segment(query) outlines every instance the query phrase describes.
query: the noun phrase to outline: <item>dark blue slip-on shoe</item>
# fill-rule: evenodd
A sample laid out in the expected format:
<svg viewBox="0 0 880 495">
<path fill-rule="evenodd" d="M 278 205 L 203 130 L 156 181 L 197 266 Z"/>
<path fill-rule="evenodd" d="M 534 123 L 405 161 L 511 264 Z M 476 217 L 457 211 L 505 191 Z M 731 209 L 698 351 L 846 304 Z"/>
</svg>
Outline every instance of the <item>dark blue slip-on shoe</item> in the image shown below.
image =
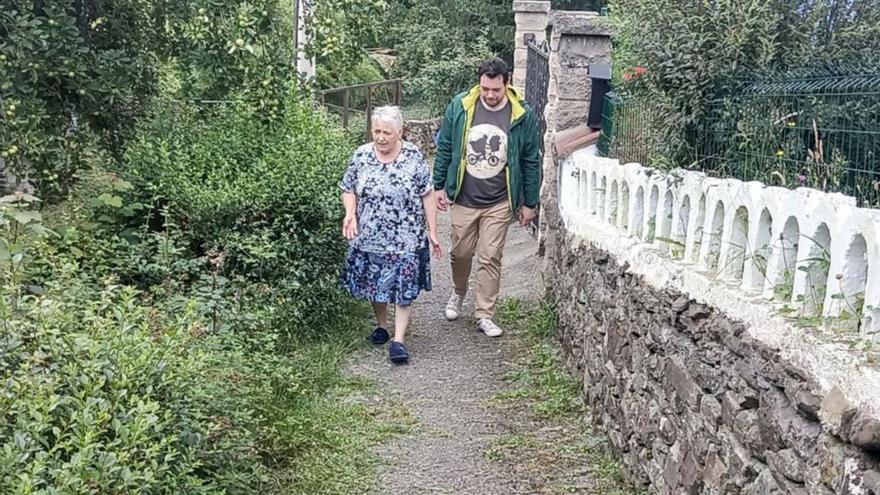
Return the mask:
<svg viewBox="0 0 880 495">
<path fill-rule="evenodd" d="M 393 341 L 389 347 L 389 357 L 392 363 L 398 364 L 402 364 L 408 362 L 409 356 L 408 350 L 406 348 L 401 342 Z"/>
<path fill-rule="evenodd" d="M 381 327 L 377 327 L 368 337 L 371 343 L 378 345 L 384 344 L 388 342 L 390 338 L 389 334 L 387 330 Z"/>
</svg>

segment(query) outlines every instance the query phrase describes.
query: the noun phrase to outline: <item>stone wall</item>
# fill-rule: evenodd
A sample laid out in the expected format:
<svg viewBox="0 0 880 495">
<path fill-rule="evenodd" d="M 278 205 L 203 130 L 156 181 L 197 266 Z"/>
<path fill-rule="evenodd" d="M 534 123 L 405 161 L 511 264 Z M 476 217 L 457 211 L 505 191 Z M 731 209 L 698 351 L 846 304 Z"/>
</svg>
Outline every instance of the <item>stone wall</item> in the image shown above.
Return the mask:
<svg viewBox="0 0 880 495">
<path fill-rule="evenodd" d="M 669 173 L 591 156 L 588 149 L 560 157 L 548 146 L 543 160 L 541 243 L 545 258 L 545 283 L 559 314 L 559 335 L 573 372 L 582 380 L 592 419 L 604 429 L 632 480 L 660 494 L 880 494 L 880 211 L 857 208 L 853 199 L 806 189 L 790 190 L 678 171 Z M 547 97 L 545 143 L 553 143 L 557 134 L 583 123 L 589 110 L 589 64 L 610 62 L 610 29 L 606 20 L 589 13 L 549 12 L 550 80 Z"/>
<path fill-rule="evenodd" d="M 433 155 L 436 151 L 436 146 L 434 142 L 434 135 L 440 127 L 442 118 L 438 117 L 433 119 L 423 120 L 409 120 L 405 123 L 404 138 L 409 141 L 415 144 L 427 155 Z"/>
<path fill-rule="evenodd" d="M 775 350 L 748 337 L 743 325 L 677 291 L 658 290 L 630 272 L 607 252 L 587 246 L 572 250 L 558 243 L 556 282 L 552 286 L 560 317 L 560 337 L 574 371 L 583 377 L 586 397 L 595 422 L 603 426 L 633 482 L 650 485 L 654 493 L 836 494 L 880 494 L 880 473 L 877 469 L 877 457 L 825 431 L 817 418 L 823 398 L 811 391 L 818 388 L 806 379 L 803 370 L 780 361 Z M 863 444 L 880 448 L 877 425 L 851 414 L 842 426 L 845 439 L 873 439 Z"/>
<path fill-rule="evenodd" d="M 573 371 L 581 378 L 593 420 L 606 431 L 630 478 L 655 493 L 838 494 L 880 495 L 880 354 L 860 332 L 845 327 L 836 331 L 812 327 L 782 310 L 786 304 L 743 289 L 728 270 L 708 267 L 645 235 L 645 228 L 665 229 L 665 219 L 647 222 L 652 202 L 662 211 L 668 189 L 671 205 L 680 205 L 687 181 L 654 171 L 580 153 L 559 161 L 558 223 L 551 227 L 557 240 L 547 254 L 546 284 L 559 314 L 559 335 Z M 657 201 L 635 198 L 639 185 L 667 184 Z M 624 176 L 631 179 L 632 195 L 611 197 L 613 174 L 620 185 Z M 713 244 L 710 233 L 685 227 L 681 230 Z M 720 217 L 725 227 L 735 227 L 737 215 Z M 690 224 L 711 225 L 715 219 L 702 220 L 693 215 Z M 701 181 L 709 192 L 721 186 Z M 723 241 L 731 245 L 741 241 L 728 235 Z M 747 240 L 761 229 L 745 229 Z M 598 182 L 603 173 L 609 182 Z M 589 183 L 595 171 L 597 183 Z"/>
</svg>

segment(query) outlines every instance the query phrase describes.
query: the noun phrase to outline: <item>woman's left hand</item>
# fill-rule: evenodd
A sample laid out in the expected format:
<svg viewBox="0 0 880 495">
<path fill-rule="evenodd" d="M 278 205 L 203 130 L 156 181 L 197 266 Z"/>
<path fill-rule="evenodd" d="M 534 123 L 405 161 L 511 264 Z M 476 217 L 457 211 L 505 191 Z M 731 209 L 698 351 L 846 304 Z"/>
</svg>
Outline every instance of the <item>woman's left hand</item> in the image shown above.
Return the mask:
<svg viewBox="0 0 880 495">
<path fill-rule="evenodd" d="M 429 233 L 429 240 L 435 257 L 442 257 L 442 247 L 439 240 L 438 236 L 436 232 Z"/>
</svg>

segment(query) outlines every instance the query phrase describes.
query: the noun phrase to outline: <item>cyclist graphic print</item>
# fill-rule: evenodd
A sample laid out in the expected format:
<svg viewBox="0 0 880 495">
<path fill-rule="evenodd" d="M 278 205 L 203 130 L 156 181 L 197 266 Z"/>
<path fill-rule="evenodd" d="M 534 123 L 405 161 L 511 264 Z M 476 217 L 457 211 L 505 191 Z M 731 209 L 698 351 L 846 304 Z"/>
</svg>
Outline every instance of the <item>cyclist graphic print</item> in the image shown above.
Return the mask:
<svg viewBox="0 0 880 495">
<path fill-rule="evenodd" d="M 466 172 L 457 203 L 474 208 L 483 208 L 495 205 L 507 199 L 507 186 L 505 169 L 507 165 L 508 131 L 510 123 L 510 105 L 494 111 L 487 109 L 480 100 L 476 108 L 473 122 L 467 136 Z"/>
<path fill-rule="evenodd" d="M 467 172 L 479 179 L 487 179 L 495 176 L 502 171 L 506 163 L 507 145 L 507 137 L 502 130 L 490 124 L 481 124 L 471 128 L 469 136 L 469 148 L 467 158 L 468 163 Z"/>
</svg>

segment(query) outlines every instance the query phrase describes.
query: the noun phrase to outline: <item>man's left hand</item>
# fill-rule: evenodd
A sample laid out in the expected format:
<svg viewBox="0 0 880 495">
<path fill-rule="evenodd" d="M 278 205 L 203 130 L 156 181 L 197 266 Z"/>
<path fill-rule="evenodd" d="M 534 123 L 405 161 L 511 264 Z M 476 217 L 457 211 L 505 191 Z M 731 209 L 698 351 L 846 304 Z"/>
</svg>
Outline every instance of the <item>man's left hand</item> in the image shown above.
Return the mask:
<svg viewBox="0 0 880 495">
<path fill-rule="evenodd" d="M 535 208 L 531 208 L 523 206 L 519 212 L 519 222 L 521 226 L 527 226 L 535 217 Z"/>
</svg>

